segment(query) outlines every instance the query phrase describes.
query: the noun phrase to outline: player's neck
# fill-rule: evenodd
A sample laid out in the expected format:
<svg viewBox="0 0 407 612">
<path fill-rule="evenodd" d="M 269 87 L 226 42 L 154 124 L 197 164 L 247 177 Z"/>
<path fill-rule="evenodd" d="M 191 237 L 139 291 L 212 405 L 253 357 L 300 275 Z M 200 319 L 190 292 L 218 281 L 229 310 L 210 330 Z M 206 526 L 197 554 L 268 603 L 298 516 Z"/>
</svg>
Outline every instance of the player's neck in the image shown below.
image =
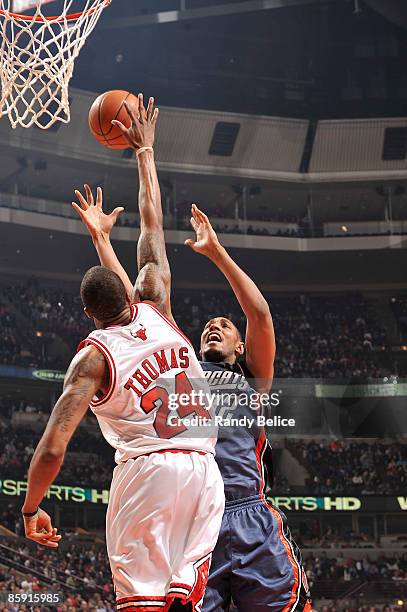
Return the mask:
<svg viewBox="0 0 407 612">
<path fill-rule="evenodd" d="M 131 320 L 132 316 L 132 312 L 130 306 L 126 306 L 121 312 L 113 318 L 109 320 L 102 323 L 102 328 L 107 328 L 113 326 L 124 326 L 129 324 Z"/>
</svg>

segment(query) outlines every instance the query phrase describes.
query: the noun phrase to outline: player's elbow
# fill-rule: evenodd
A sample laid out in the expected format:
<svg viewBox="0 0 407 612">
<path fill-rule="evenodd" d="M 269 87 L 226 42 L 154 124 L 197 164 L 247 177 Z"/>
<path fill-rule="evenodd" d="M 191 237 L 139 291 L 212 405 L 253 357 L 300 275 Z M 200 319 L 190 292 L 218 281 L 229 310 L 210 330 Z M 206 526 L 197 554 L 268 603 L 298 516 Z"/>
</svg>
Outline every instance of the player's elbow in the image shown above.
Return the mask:
<svg viewBox="0 0 407 612">
<path fill-rule="evenodd" d="M 269 306 L 266 300 L 263 299 L 256 303 L 252 311 L 251 315 L 258 325 L 272 324 L 272 318 Z"/>
<path fill-rule="evenodd" d="M 161 266 L 161 272 L 160 270 L 161 275 L 161 279 L 163 284 L 166 288 L 170 287 L 171 283 L 171 273 L 170 268 L 167 261 L 165 264 Z"/>
<path fill-rule="evenodd" d="M 156 240 L 160 236 L 164 235 L 163 227 L 162 223 L 152 205 L 150 210 L 149 210 L 141 217 L 140 224 L 140 228 L 141 232 L 147 232 L 153 234 Z"/>
<path fill-rule="evenodd" d="M 62 464 L 65 454 L 65 449 L 60 446 L 48 445 L 40 447 L 39 452 L 39 458 L 42 463 L 47 464 Z"/>
</svg>

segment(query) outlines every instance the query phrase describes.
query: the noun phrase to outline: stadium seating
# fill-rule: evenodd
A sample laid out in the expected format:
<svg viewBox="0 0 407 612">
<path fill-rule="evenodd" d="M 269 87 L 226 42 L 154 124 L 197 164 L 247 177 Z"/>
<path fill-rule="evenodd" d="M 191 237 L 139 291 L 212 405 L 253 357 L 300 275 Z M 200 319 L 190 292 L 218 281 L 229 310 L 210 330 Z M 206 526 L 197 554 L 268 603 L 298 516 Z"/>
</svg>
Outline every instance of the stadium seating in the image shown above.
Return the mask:
<svg viewBox="0 0 407 612">
<path fill-rule="evenodd" d="M 358 377 L 376 379 L 393 374 L 403 375 L 405 366 L 396 364 L 389 342 L 377 316 L 369 310 L 365 298 L 359 294 L 351 294 L 278 297 L 268 296 L 278 339 L 276 377 L 347 379 Z M 0 301 L 0 328 L 3 338 L 0 354 L 0 363 L 8 364 L 50 367 L 61 369 L 66 366 L 78 344 L 92 329 L 90 321 L 84 316 L 77 287 L 63 289 L 42 284 L 34 278 L 28 282 L 8 286 L 3 289 Z M 245 319 L 236 301 L 229 292 L 216 291 L 176 290 L 173 294 L 173 308 L 180 326 L 189 336 L 197 348 L 203 324 L 211 317 L 218 315 L 228 316 L 240 327 L 244 328 Z M 400 296 L 400 304 L 406 297 Z"/>
</svg>

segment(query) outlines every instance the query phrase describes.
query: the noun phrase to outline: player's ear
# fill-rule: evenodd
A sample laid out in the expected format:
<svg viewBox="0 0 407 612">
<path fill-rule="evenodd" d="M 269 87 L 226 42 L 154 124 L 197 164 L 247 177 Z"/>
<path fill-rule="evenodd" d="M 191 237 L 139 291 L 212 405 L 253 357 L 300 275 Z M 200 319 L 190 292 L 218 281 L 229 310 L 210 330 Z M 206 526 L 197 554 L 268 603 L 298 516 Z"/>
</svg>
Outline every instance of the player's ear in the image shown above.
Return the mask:
<svg viewBox="0 0 407 612">
<path fill-rule="evenodd" d="M 243 341 L 239 341 L 235 348 L 235 355 L 237 356 L 241 356 L 244 354 L 245 350 L 245 346 Z"/>
<path fill-rule="evenodd" d="M 88 311 L 87 307 L 84 307 L 84 312 L 87 317 L 91 319 L 93 318 L 89 311 Z"/>
</svg>

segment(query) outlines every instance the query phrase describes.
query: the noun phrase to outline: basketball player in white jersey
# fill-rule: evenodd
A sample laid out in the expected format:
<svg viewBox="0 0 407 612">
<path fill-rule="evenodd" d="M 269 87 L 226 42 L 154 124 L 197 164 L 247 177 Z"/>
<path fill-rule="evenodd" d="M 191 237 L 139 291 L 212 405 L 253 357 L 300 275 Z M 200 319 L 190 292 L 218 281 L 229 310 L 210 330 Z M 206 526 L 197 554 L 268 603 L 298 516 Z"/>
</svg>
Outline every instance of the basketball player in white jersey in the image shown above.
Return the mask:
<svg viewBox="0 0 407 612">
<path fill-rule="evenodd" d="M 139 273 L 134 289 L 135 303 L 130 304 L 126 287 L 115 271 L 99 266 L 89 269 L 82 280 L 81 295 L 86 314 L 94 320 L 96 328 L 81 345 L 66 374 L 63 393 L 57 402 L 30 464 L 26 497 L 23 509 L 26 536 L 40 544 L 55 548 L 60 540 L 49 516 L 39 506 L 48 488 L 59 473 L 69 441 L 90 405 L 98 420 L 104 437 L 116 450 L 115 459 L 118 464 L 114 471 L 106 523 L 106 539 L 119 610 L 143 612 L 176 610 L 199 611 L 202 603 L 209 570 L 211 553 L 217 541 L 224 505 L 223 483 L 213 455 L 216 440 L 211 427 L 194 432 L 182 421 L 182 417 L 197 416 L 210 421 L 208 410 L 196 398 L 179 405 L 178 412 L 171 412 L 170 394 L 191 396 L 192 390 L 203 384 L 204 376 L 191 344 L 173 322 L 170 305 L 170 273 L 165 249 L 160 195 L 153 154 L 155 127 L 158 111 L 153 112 L 153 98 L 146 111 L 139 95 L 139 116 L 131 115 L 132 125 L 125 133 L 137 153 L 140 182 L 139 204 L 141 220 L 141 232 L 138 244 L 138 261 Z M 99 189 L 95 205 L 90 188 L 85 186 L 87 199 L 77 192 L 82 207 L 74 205 L 84 220 L 95 210 L 102 207 L 102 193 Z M 121 210 L 117 208 L 112 214 L 115 219 Z"/>
</svg>

